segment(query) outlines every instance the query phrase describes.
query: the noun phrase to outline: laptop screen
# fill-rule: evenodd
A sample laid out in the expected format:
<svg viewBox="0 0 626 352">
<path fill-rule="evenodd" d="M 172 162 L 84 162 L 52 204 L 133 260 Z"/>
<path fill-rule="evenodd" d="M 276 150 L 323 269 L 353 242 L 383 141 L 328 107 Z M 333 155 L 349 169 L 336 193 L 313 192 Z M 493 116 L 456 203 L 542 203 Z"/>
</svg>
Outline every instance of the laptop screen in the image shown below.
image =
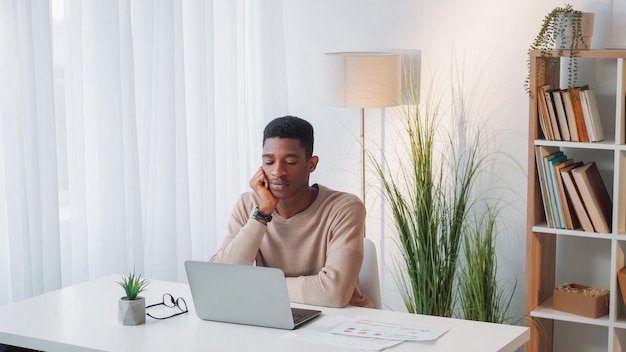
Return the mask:
<svg viewBox="0 0 626 352">
<path fill-rule="evenodd" d="M 205 262 L 201 261 L 186 261 L 185 266 L 195 308 L 197 316 L 201 319 L 214 321 L 288 329 L 294 329 L 295 325 L 286 285 L 284 273 L 279 269 L 275 268 Z M 308 316 L 314 312 L 318 316 L 322 311 L 314 310 L 310 312 L 305 312 Z"/>
</svg>

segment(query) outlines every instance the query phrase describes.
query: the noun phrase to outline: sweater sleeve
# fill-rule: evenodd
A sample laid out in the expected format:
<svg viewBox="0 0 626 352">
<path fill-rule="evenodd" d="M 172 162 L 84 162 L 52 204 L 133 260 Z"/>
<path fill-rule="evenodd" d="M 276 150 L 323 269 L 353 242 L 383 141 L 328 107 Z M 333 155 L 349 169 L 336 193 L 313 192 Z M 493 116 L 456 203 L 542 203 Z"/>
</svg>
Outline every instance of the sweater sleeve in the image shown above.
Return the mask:
<svg viewBox="0 0 626 352">
<path fill-rule="evenodd" d="M 249 218 L 249 212 L 252 207 L 252 201 L 244 194 L 239 199 L 232 212 L 228 226 L 228 233 L 221 246 L 214 256 L 211 257 L 209 261 L 222 263 L 252 265 L 256 257 L 266 230 L 266 226 L 258 221 Z"/>
<path fill-rule="evenodd" d="M 331 209 L 326 209 L 320 216 L 333 216 L 332 226 L 329 230 L 331 235 L 328 239 L 325 264 L 316 275 L 293 277 L 287 277 L 288 290 L 291 300 L 295 302 L 322 306 L 343 307 L 348 305 L 371 306 L 369 299 L 362 294 L 358 287 L 358 277 L 363 258 L 363 237 L 364 231 L 365 209 L 362 203 L 355 197 L 349 204 L 339 203 Z"/>
</svg>

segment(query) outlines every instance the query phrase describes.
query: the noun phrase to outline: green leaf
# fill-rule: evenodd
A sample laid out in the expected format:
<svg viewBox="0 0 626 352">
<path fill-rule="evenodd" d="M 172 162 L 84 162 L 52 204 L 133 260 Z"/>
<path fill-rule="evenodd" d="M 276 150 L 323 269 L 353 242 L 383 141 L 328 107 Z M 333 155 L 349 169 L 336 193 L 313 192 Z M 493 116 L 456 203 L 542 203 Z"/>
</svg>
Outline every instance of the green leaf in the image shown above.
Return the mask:
<svg viewBox="0 0 626 352">
<path fill-rule="evenodd" d="M 139 294 L 145 290 L 149 283 L 149 280 L 141 278 L 141 274 L 137 275 L 132 271 L 127 276 L 123 275 L 121 281 L 116 282 L 124 289 L 127 300 L 135 300 Z"/>
</svg>

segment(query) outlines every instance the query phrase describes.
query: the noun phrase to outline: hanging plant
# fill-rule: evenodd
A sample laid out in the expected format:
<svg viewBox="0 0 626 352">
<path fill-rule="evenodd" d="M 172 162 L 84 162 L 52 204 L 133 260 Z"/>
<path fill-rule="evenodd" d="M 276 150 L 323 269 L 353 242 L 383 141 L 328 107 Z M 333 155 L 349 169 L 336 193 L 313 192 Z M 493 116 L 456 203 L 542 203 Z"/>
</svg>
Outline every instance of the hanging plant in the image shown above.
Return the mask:
<svg viewBox="0 0 626 352">
<path fill-rule="evenodd" d="M 529 51 L 534 50 L 540 50 L 541 57 L 545 59 L 547 65 L 546 70 L 554 66 L 558 59 L 566 54 L 570 58 L 567 69 L 568 73 L 567 88 L 571 88 L 576 82 L 578 74 L 578 59 L 580 50 L 584 50 L 589 48 L 591 35 L 585 35 L 593 32 L 593 13 L 584 13 L 578 10 L 574 10 L 571 4 L 567 4 L 563 7 L 556 7 L 544 17 L 538 34 L 533 42 L 530 46 Z M 530 93 L 530 57 L 529 55 L 527 63 L 529 73 L 524 84 L 527 93 Z M 537 81 L 543 81 L 545 77 L 539 76 Z M 537 70 L 539 75 L 543 75 L 543 70 Z M 583 28 L 584 25 L 589 25 L 591 29 Z M 589 20 L 585 19 L 587 15 Z"/>
</svg>

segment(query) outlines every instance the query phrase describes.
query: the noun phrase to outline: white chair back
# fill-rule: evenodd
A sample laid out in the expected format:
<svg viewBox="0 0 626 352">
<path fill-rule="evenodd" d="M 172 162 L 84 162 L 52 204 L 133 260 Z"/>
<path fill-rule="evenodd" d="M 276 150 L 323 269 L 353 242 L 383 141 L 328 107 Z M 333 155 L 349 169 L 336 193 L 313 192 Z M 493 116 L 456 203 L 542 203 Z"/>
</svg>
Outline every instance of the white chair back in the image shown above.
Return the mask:
<svg viewBox="0 0 626 352">
<path fill-rule="evenodd" d="M 359 275 L 360 290 L 369 297 L 376 309 L 382 309 L 381 293 L 380 286 L 377 258 L 376 248 L 372 240 L 364 237 L 364 254 L 362 266 Z"/>
</svg>

